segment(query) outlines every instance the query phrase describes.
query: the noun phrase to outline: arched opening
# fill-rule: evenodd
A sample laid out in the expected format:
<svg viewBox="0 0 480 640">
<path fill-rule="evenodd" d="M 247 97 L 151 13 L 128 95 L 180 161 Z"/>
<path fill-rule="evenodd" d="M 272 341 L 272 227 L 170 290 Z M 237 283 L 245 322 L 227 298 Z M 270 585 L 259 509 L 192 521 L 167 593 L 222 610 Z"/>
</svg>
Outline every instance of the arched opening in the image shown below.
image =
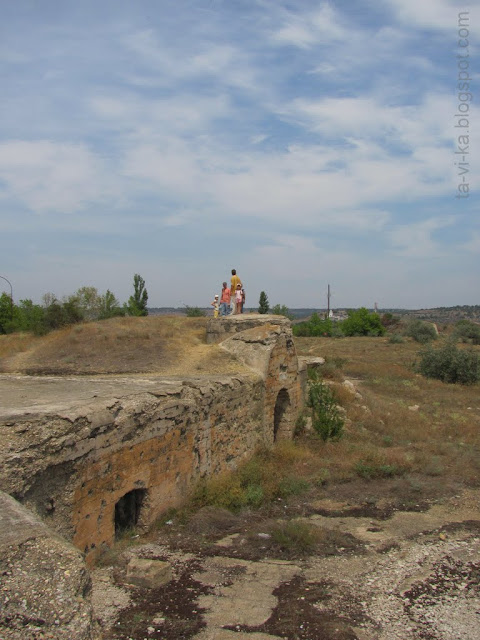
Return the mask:
<svg viewBox="0 0 480 640">
<path fill-rule="evenodd" d="M 147 492 L 146 489 L 134 489 L 119 499 L 115 506 L 115 537 L 118 538 L 126 531 L 133 528 L 138 524 L 142 507 L 144 503 Z"/>
<path fill-rule="evenodd" d="M 284 387 L 278 394 L 275 405 L 274 410 L 274 441 L 276 440 L 279 432 L 286 423 L 286 415 L 288 410 L 290 406 L 290 399 L 287 391 Z"/>
</svg>

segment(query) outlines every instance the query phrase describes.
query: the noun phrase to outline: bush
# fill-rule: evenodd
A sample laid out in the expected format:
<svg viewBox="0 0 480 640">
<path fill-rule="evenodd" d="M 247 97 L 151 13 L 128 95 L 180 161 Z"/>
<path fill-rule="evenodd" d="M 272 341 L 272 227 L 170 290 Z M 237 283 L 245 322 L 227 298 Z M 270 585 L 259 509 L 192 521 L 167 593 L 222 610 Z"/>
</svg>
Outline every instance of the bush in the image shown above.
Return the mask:
<svg viewBox="0 0 480 640">
<path fill-rule="evenodd" d="M 206 311 L 198 307 L 191 307 L 187 306 L 185 312 L 187 317 L 202 317 L 206 316 Z"/>
<path fill-rule="evenodd" d="M 294 335 L 300 337 L 307 337 L 332 336 L 332 320 L 320 318 L 316 312 L 312 314 L 309 320 L 293 325 L 292 330 Z"/>
<path fill-rule="evenodd" d="M 404 338 L 398 333 L 393 333 L 390 338 L 389 341 L 390 343 L 395 344 L 399 344 L 404 343 Z"/>
<path fill-rule="evenodd" d="M 281 549 L 288 551 L 293 551 L 298 554 L 303 555 L 308 554 L 313 552 L 321 537 L 321 533 L 319 529 L 310 523 L 297 520 L 291 520 L 284 522 L 280 522 L 271 527 L 270 532 L 272 539 L 275 544 L 279 545 Z"/>
<path fill-rule="evenodd" d="M 314 429 L 323 441 L 332 440 L 339 440 L 343 434 L 344 420 L 340 413 L 333 394 L 330 388 L 321 381 L 316 375 L 309 383 L 307 402 L 307 406 L 311 408 L 312 412 L 312 425 Z"/>
<path fill-rule="evenodd" d="M 457 340 L 462 342 L 467 343 L 478 345 L 480 344 L 480 325 L 474 323 L 468 320 L 461 320 L 455 324 L 453 334 L 453 338 Z"/>
<path fill-rule="evenodd" d="M 386 330 L 382 323 L 379 315 L 375 313 L 371 313 L 364 307 L 357 310 L 349 311 L 346 319 L 340 323 L 341 328 L 345 336 L 381 336 L 385 334 Z"/>
<path fill-rule="evenodd" d="M 431 323 L 425 322 L 419 319 L 414 319 L 409 322 L 406 329 L 405 334 L 421 344 L 425 344 L 433 340 L 437 339 L 438 335 L 435 326 Z"/>
<path fill-rule="evenodd" d="M 431 346 L 421 354 L 421 358 L 416 368 L 425 377 L 437 379 L 447 383 L 474 384 L 480 380 L 480 356 L 473 351 L 469 351 L 457 348 L 453 343 L 449 342 L 444 347 L 434 350 Z"/>
<path fill-rule="evenodd" d="M 290 313 L 288 307 L 284 305 L 276 304 L 270 309 L 270 313 L 274 315 L 281 315 L 286 317 L 291 320 L 295 319 L 294 318 L 294 315 Z"/>
<path fill-rule="evenodd" d="M 398 316 L 394 316 L 392 313 L 388 312 L 384 313 L 381 317 L 381 324 L 387 329 L 393 329 L 397 327 L 400 323 L 400 319 Z"/>
</svg>

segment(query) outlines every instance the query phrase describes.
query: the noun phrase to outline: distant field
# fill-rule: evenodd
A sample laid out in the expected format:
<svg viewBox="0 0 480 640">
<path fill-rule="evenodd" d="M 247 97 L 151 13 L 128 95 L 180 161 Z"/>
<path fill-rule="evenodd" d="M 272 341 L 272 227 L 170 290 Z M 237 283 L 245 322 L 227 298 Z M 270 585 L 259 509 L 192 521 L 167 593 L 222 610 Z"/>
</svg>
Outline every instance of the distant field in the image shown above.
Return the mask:
<svg viewBox="0 0 480 640">
<path fill-rule="evenodd" d="M 452 307 L 443 307 L 428 309 L 420 309 L 416 310 L 397 308 L 382 308 L 378 309 L 378 314 L 392 313 L 403 318 L 413 317 L 433 322 L 449 324 L 464 319 L 480 322 L 480 305 L 461 305 Z M 307 318 L 315 312 L 321 314 L 327 314 L 327 308 L 289 308 L 289 312 L 297 319 Z M 185 307 L 177 308 L 165 307 L 163 308 L 150 308 L 148 312 L 152 315 L 174 315 L 185 316 Z M 345 313 L 350 309 L 344 308 L 333 308 L 334 312 L 340 314 Z M 212 307 L 206 307 L 201 309 L 208 315 L 212 315 Z M 249 307 L 244 310 L 247 312 L 256 312 L 258 307 Z"/>
</svg>

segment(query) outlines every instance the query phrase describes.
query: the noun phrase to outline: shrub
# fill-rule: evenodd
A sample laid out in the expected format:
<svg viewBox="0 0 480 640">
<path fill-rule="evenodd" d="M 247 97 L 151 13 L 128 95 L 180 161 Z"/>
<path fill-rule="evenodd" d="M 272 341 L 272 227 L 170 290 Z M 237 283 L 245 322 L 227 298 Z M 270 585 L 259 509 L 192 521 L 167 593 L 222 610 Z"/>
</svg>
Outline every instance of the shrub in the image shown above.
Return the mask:
<svg viewBox="0 0 480 640">
<path fill-rule="evenodd" d="M 206 311 L 198 307 L 191 307 L 187 306 L 185 312 L 187 317 L 202 317 L 206 316 Z"/>
<path fill-rule="evenodd" d="M 388 463 L 380 464 L 367 460 L 359 460 L 355 466 L 355 470 L 358 475 L 366 479 L 379 478 L 388 478 L 405 473 L 405 470 L 393 464 L 386 464 Z"/>
<path fill-rule="evenodd" d="M 400 344 L 404 342 L 404 338 L 398 333 L 393 333 L 390 337 L 389 342 L 393 344 Z"/>
<path fill-rule="evenodd" d="M 39 305 L 33 303 L 29 298 L 25 300 L 20 300 L 18 308 L 20 319 L 18 329 L 22 331 L 30 331 L 35 335 L 41 336 L 46 334 L 48 331 L 45 320 L 45 309 Z"/>
<path fill-rule="evenodd" d="M 393 329 L 399 325 L 400 323 L 400 319 L 398 316 L 394 316 L 392 313 L 388 312 L 384 313 L 381 317 L 381 324 L 387 329 Z"/>
<path fill-rule="evenodd" d="M 309 489 L 309 483 L 305 479 L 294 476 L 287 476 L 281 479 L 278 485 L 277 491 L 276 493 L 277 497 L 286 498 L 292 495 L 297 495 L 301 494 L 305 492 Z"/>
<path fill-rule="evenodd" d="M 480 325 L 474 323 L 468 320 L 461 320 L 455 324 L 454 330 L 452 336 L 453 338 L 462 342 L 478 345 L 480 344 Z"/>
<path fill-rule="evenodd" d="M 272 540 L 284 550 L 291 551 L 301 555 L 307 554 L 313 552 L 321 536 L 321 534 L 317 527 L 307 522 L 290 520 L 285 522 L 280 522 L 274 525 L 270 530 Z"/>
<path fill-rule="evenodd" d="M 431 323 L 425 322 L 419 319 L 412 319 L 408 324 L 405 333 L 407 336 L 422 344 L 426 344 L 426 343 L 431 341 L 437 339 L 438 335 L 434 325 Z"/>
<path fill-rule="evenodd" d="M 314 312 L 308 321 L 302 322 L 294 325 L 292 329 L 294 336 L 307 337 L 330 336 L 332 335 L 332 320 L 320 318 L 316 312 Z"/>
<path fill-rule="evenodd" d="M 322 380 L 315 376 L 309 383 L 307 402 L 307 406 L 311 408 L 312 412 L 312 424 L 313 428 L 323 441 L 340 439 L 343 434 L 344 420 L 340 413 L 333 394 L 330 388 L 322 382 Z"/>
<path fill-rule="evenodd" d="M 421 354 L 421 358 L 416 367 L 419 372 L 426 377 L 437 379 L 447 383 L 474 384 L 480 380 L 480 356 L 473 351 L 469 351 L 460 349 L 453 343 L 449 341 L 444 347 L 434 350 L 431 346 Z"/>
<path fill-rule="evenodd" d="M 274 315 L 282 315 L 286 317 L 291 320 L 295 319 L 294 318 L 294 315 L 290 313 L 288 307 L 284 305 L 276 304 L 270 309 L 270 313 Z"/>
<path fill-rule="evenodd" d="M 348 312 L 348 316 L 345 320 L 341 322 L 341 328 L 345 336 L 381 336 L 385 334 L 385 327 L 383 326 L 379 315 L 375 313 L 370 313 L 364 306 L 362 308 Z"/>
</svg>

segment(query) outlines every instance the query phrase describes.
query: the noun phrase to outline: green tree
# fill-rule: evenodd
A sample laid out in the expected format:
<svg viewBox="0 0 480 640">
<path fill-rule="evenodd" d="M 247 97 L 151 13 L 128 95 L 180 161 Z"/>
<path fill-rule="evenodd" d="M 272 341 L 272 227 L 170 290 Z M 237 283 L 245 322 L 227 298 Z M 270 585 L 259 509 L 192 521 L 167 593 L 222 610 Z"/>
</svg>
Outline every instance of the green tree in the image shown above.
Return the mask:
<svg viewBox="0 0 480 640">
<path fill-rule="evenodd" d="M 46 334 L 48 330 L 45 321 L 45 310 L 42 306 L 35 304 L 29 298 L 24 300 L 20 300 L 18 307 L 20 320 L 18 329 L 22 331 L 30 331 L 36 335 L 42 335 Z"/>
<path fill-rule="evenodd" d="M 291 320 L 295 319 L 294 318 L 293 314 L 290 313 L 288 307 L 284 305 L 276 304 L 270 310 L 270 312 L 274 315 L 281 315 L 286 317 Z"/>
<path fill-rule="evenodd" d="M 101 303 L 101 299 L 96 288 L 91 286 L 85 286 L 80 288 L 79 288 L 72 298 L 76 300 L 78 306 L 81 310 L 85 320 L 96 320 L 100 315 Z"/>
<path fill-rule="evenodd" d="M 125 315 L 125 311 L 120 305 L 116 297 L 108 288 L 105 294 L 99 298 L 99 319 L 108 319 L 108 318 L 124 316 Z"/>
<path fill-rule="evenodd" d="M 332 321 L 328 318 L 320 318 L 318 313 L 314 312 L 308 320 L 294 325 L 292 329 L 295 336 L 313 337 L 324 336 L 332 336 L 333 326 Z"/>
<path fill-rule="evenodd" d="M 259 299 L 259 304 L 258 313 L 261 314 L 268 314 L 268 313 L 270 309 L 267 294 L 263 291 L 261 291 Z"/>
<path fill-rule="evenodd" d="M 131 316 L 147 316 L 148 312 L 147 307 L 148 295 L 144 279 L 138 274 L 134 274 L 134 295 L 130 297 L 126 306 L 126 312 Z"/>
<path fill-rule="evenodd" d="M 79 306 L 78 301 L 75 296 L 71 296 L 70 298 L 62 303 L 55 298 L 53 300 L 45 309 L 45 313 L 44 318 L 46 331 L 54 330 L 68 325 L 77 323 L 83 320 L 83 316 L 82 311 Z"/>
<path fill-rule="evenodd" d="M 16 308 L 12 301 L 10 295 L 4 292 L 0 297 L 0 333 L 10 333 L 15 331 L 15 327 L 17 323 L 18 318 L 16 318 Z"/>
<path fill-rule="evenodd" d="M 341 322 L 341 329 L 345 336 L 381 336 L 385 334 L 385 327 L 383 326 L 379 315 L 375 313 L 371 313 L 364 307 L 356 310 L 352 310 L 348 312 L 348 316 L 345 320 Z"/>
</svg>

